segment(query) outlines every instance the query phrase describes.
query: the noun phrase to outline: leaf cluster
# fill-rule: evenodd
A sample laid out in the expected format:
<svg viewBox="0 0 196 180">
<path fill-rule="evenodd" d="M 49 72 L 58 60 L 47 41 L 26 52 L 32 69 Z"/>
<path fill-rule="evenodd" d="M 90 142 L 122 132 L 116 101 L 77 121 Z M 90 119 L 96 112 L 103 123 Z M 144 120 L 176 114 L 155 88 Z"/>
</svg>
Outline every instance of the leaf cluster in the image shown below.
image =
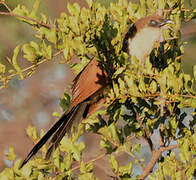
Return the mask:
<svg viewBox="0 0 196 180">
<path fill-rule="evenodd" d="M 39 15 L 37 11 L 39 4 L 39 0 L 35 0 L 32 11 L 28 10 L 25 6 L 19 5 L 12 11 L 8 9 L 7 15 L 13 16 L 35 28 L 35 36 L 39 39 L 39 43 L 31 41 L 16 47 L 12 58 L 7 58 L 13 68 L 8 70 L 5 64 L 0 63 L 0 76 L 1 88 L 6 87 L 13 76 L 19 75 L 20 79 L 24 79 L 33 74 L 39 65 L 47 61 L 54 61 L 55 56 L 63 55 L 62 63 L 70 63 L 73 58 L 78 57 L 81 62 L 70 64 L 71 68 L 78 74 L 92 57 L 96 58 L 111 78 L 111 89 L 107 95 L 106 110 L 98 111 L 83 122 L 87 130 L 96 133 L 101 137 L 100 146 L 104 153 L 85 163 L 82 157 L 85 146 L 84 142 L 79 141 L 79 137 L 83 134 L 83 125 L 79 124 L 77 132 L 72 129 L 71 137 L 64 137 L 59 148 L 55 152 L 49 161 L 45 161 L 46 146 L 42 147 L 41 156 L 31 161 L 20 170 L 21 159 L 17 159 L 12 147 L 6 156 L 13 164 L 12 168 L 7 168 L 0 174 L 0 178 L 10 177 L 14 179 L 54 179 L 96 179 L 93 171 L 94 167 L 93 162 L 109 155 L 109 162 L 115 177 L 123 179 L 143 179 L 149 175 L 157 162 L 158 168 L 151 174 L 150 179 L 164 179 L 164 177 L 180 177 L 181 173 L 185 179 L 195 176 L 195 151 L 196 95 L 194 88 L 194 83 L 196 79 L 196 66 L 194 66 L 193 78 L 181 70 L 181 58 L 184 52 L 183 44 L 180 39 L 180 27 L 182 21 L 188 21 L 195 17 L 195 9 L 185 9 L 184 0 L 163 0 L 159 1 L 153 0 L 141 0 L 137 3 L 125 0 L 120 0 L 106 7 L 97 2 L 87 0 L 88 8 L 80 6 L 76 3 L 72 4 L 68 3 L 67 8 L 70 14 L 61 13 L 60 17 L 51 22 L 44 14 Z M 141 17 L 160 12 L 166 18 L 173 20 L 176 25 L 165 31 L 165 39 L 170 39 L 165 42 L 156 46 L 144 66 L 133 56 L 130 64 L 128 54 L 121 52 L 123 37 L 130 25 Z M 152 151 L 152 162 L 146 165 L 146 161 L 141 155 L 143 143 L 135 143 L 133 139 L 143 139 Z M 121 166 L 116 157 L 122 152 L 127 154 L 130 158 L 129 162 L 125 165 Z M 26 131 L 35 143 L 39 140 L 35 129 L 31 127 Z M 64 98 L 61 102 L 62 108 L 66 109 L 70 101 L 70 96 L 65 93 Z M 19 52 L 23 55 L 24 60 L 31 65 L 23 68 L 19 62 Z M 153 142 L 153 137 L 155 135 L 160 138 L 159 142 Z M 178 155 L 173 149 L 179 147 Z M 139 173 L 134 170 L 136 166 L 140 169 Z"/>
</svg>

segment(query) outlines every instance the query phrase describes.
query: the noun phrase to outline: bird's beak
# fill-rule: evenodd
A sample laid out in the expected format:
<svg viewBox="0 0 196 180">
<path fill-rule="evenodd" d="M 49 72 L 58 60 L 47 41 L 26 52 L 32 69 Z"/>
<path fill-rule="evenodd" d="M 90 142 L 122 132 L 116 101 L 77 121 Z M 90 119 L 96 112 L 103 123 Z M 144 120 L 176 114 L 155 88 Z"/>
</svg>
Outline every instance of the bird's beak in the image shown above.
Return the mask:
<svg viewBox="0 0 196 180">
<path fill-rule="evenodd" d="M 160 22 L 160 27 L 161 27 L 167 24 L 174 24 L 174 21 L 170 20 L 164 20 L 161 24 Z"/>
</svg>

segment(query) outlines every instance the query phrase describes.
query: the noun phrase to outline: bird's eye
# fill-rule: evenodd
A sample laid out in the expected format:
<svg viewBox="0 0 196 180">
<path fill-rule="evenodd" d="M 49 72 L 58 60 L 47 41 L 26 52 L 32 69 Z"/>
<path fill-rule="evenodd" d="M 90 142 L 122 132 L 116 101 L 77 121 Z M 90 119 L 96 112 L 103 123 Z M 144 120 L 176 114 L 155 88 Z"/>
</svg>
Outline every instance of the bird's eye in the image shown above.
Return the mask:
<svg viewBox="0 0 196 180">
<path fill-rule="evenodd" d="M 158 22 L 154 20 L 151 20 L 150 23 L 151 26 L 157 26 L 158 24 Z"/>
</svg>

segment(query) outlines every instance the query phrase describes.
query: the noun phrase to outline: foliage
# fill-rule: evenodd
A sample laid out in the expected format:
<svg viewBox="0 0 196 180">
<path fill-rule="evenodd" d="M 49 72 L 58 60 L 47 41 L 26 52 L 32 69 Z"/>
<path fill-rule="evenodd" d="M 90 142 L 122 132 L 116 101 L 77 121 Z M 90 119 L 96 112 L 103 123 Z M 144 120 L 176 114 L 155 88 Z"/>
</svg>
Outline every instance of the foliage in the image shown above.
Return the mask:
<svg viewBox="0 0 196 180">
<path fill-rule="evenodd" d="M 12 167 L 4 169 L 0 175 L 0 179 L 53 179 L 75 179 L 96 179 L 93 170 L 93 162 L 110 154 L 109 162 L 114 175 L 122 179 L 143 179 L 149 175 L 157 163 L 158 168 L 150 175 L 149 179 L 164 179 L 164 177 L 184 179 L 191 178 L 196 175 L 196 161 L 195 157 L 196 149 L 195 135 L 196 111 L 196 95 L 194 91 L 194 83 L 196 79 L 196 69 L 194 65 L 194 78 L 181 70 L 181 59 L 183 52 L 183 43 L 180 39 L 180 27 L 182 21 L 189 21 L 196 16 L 196 9 L 186 9 L 183 0 L 163 0 L 159 1 L 149 0 L 136 3 L 120 0 L 111 4 L 107 8 L 98 3 L 91 0 L 87 0 L 88 8 L 82 8 L 76 3 L 66 5 L 70 15 L 64 13 L 52 22 L 43 14 L 39 15 L 37 11 L 40 1 L 36 0 L 31 11 L 23 5 L 19 5 L 12 11 L 4 2 L 0 3 L 5 6 L 6 10 L 2 15 L 14 16 L 28 24 L 36 31 L 35 36 L 39 39 L 39 43 L 31 41 L 15 48 L 12 58 L 6 58 L 14 68 L 8 70 L 5 64 L 0 63 L 0 88 L 5 88 L 13 77 L 18 75 L 21 80 L 31 76 L 39 65 L 47 61 L 54 61 L 54 57 L 63 54 L 65 63 L 70 63 L 73 58 L 78 57 L 80 62 L 69 65 L 78 74 L 93 56 L 98 60 L 112 79 L 112 86 L 107 98 L 106 111 L 99 111 L 84 121 L 86 129 L 100 135 L 101 139 L 100 148 L 107 151 L 88 162 L 83 162 L 82 155 L 85 146 L 84 142 L 77 141 L 83 133 L 83 125 L 79 125 L 77 132 L 72 131 L 72 137 L 64 137 L 59 148 L 55 152 L 49 161 L 45 161 L 46 145 L 42 149 L 41 156 L 31 161 L 20 170 L 21 159 L 17 159 L 12 147 L 6 157 L 13 162 Z M 165 31 L 166 43 L 157 45 L 147 60 L 144 67 L 133 56 L 131 65 L 128 61 L 128 54 L 121 52 L 123 36 L 133 22 L 142 17 L 155 13 L 162 13 L 164 17 L 170 18 L 176 23 L 172 28 Z M 141 144 L 130 141 L 134 138 L 144 139 L 148 144 L 152 152 L 151 161 L 146 165 L 140 154 L 142 150 Z M 121 166 L 115 158 L 121 152 L 127 153 L 132 158 L 127 165 Z M 39 140 L 35 128 L 29 127 L 27 133 L 35 143 Z M 70 98 L 66 93 L 62 102 L 63 110 L 69 104 Z M 23 67 L 23 62 L 19 62 L 19 53 L 23 55 L 23 61 L 27 61 L 31 66 Z M 152 141 L 152 135 L 158 132 L 160 142 L 156 143 Z M 142 170 L 138 173 L 134 171 L 134 166 L 138 166 Z M 107 122 L 101 114 L 107 114 L 109 120 Z M 124 126 L 118 126 L 119 121 L 125 121 Z M 178 148 L 179 153 L 172 150 Z M 73 167 L 73 163 L 78 165 Z"/>
</svg>

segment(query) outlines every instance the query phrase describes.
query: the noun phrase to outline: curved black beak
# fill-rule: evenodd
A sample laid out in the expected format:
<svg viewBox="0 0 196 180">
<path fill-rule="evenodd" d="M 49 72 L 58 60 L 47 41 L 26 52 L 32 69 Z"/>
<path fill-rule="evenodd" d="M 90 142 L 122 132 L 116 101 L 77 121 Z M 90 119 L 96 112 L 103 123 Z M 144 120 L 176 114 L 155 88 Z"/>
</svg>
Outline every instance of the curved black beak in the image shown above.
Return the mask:
<svg viewBox="0 0 196 180">
<path fill-rule="evenodd" d="M 160 27 L 165 25 L 168 24 L 174 24 L 174 21 L 170 20 L 165 20 L 159 24 Z"/>
</svg>

